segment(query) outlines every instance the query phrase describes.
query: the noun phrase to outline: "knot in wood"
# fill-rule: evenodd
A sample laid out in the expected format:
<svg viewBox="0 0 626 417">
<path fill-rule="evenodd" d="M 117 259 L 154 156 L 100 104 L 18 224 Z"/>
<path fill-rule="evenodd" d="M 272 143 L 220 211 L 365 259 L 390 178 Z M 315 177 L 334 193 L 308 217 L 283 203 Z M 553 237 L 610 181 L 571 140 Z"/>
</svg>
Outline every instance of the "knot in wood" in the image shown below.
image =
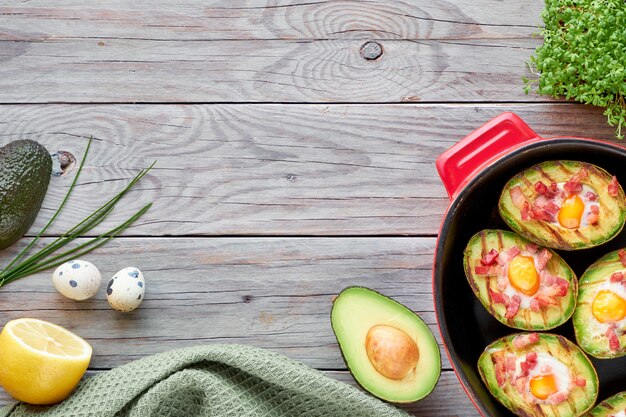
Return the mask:
<svg viewBox="0 0 626 417">
<path fill-rule="evenodd" d="M 370 41 L 366 43 L 361 47 L 361 54 L 364 59 L 369 60 L 375 60 L 382 56 L 383 52 L 382 46 L 378 42 Z"/>
</svg>

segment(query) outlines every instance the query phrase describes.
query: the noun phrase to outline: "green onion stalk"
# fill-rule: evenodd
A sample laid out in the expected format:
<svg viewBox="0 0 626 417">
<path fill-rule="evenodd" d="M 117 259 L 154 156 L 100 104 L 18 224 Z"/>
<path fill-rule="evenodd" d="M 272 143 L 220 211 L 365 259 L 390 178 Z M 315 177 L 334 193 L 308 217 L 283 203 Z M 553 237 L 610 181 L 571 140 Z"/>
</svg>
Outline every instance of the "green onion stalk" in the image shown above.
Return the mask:
<svg viewBox="0 0 626 417">
<path fill-rule="evenodd" d="M 131 188 L 145 176 L 153 167 L 155 163 L 140 171 L 125 188 L 103 205 L 73 227 L 35 253 L 25 258 L 37 242 L 54 222 L 68 201 L 76 185 L 91 146 L 92 138 L 88 143 L 80 165 L 66 195 L 52 217 L 31 241 L 0 273 L 0 287 L 24 277 L 52 268 L 82 256 L 102 246 L 128 228 L 146 213 L 153 204 L 148 203 L 121 224 L 73 248 L 61 251 L 66 245 L 77 238 L 86 234 L 104 221 L 113 211 L 118 202 L 129 192 Z"/>
</svg>

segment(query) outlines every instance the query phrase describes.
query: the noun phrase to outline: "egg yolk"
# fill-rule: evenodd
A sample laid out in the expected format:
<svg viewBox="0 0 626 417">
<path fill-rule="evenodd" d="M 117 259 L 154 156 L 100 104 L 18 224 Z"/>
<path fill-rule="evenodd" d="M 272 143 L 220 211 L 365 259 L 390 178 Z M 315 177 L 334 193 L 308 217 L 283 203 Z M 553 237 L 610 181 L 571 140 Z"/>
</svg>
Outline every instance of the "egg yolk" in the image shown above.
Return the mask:
<svg viewBox="0 0 626 417">
<path fill-rule="evenodd" d="M 551 373 L 547 375 L 541 375 L 533 377 L 530 381 L 530 390 L 533 395 L 537 398 L 541 400 L 545 400 L 549 397 L 554 394 L 558 391 L 555 378 Z"/>
<path fill-rule="evenodd" d="M 517 290 L 529 296 L 533 295 L 538 291 L 540 284 L 540 280 L 534 262 L 534 258 L 530 256 L 520 256 L 522 255 L 514 257 L 509 264 L 507 273 L 510 284 Z"/>
<path fill-rule="evenodd" d="M 563 202 L 558 214 L 558 221 L 561 226 L 570 229 L 574 229 L 579 227 L 585 207 L 585 205 L 581 199 L 576 195 L 569 195 Z"/>
<path fill-rule="evenodd" d="M 626 300 L 609 290 L 600 290 L 597 294 L 592 304 L 592 312 L 596 319 L 602 323 L 619 321 L 626 317 Z"/>
</svg>

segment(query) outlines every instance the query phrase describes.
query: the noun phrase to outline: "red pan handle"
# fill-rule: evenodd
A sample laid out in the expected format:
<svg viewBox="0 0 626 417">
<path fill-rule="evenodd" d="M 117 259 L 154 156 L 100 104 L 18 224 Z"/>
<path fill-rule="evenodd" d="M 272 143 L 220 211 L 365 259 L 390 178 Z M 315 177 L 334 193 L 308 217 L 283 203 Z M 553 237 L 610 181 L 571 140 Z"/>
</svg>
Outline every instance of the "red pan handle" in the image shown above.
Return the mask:
<svg viewBox="0 0 626 417">
<path fill-rule="evenodd" d="M 436 165 L 439 175 L 451 200 L 457 196 L 466 183 L 476 175 L 487 165 L 524 144 L 541 139 L 520 117 L 511 112 L 506 112 L 494 118 L 464 138 L 437 158 Z"/>
</svg>

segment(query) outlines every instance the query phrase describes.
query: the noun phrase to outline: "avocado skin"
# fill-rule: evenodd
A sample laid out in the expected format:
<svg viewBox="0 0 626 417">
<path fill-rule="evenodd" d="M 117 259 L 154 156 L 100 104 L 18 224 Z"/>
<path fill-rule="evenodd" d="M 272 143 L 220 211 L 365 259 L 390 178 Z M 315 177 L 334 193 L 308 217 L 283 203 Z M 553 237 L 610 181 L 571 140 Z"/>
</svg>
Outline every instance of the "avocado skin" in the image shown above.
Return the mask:
<svg viewBox="0 0 626 417">
<path fill-rule="evenodd" d="M 52 165 L 52 158 L 44 146 L 32 140 L 18 140 L 0 148 L 0 249 L 4 249 L 17 241 L 26 233 L 33 223 L 40 209 L 47 190 L 51 175 Z"/>
<path fill-rule="evenodd" d="M 580 278 L 579 283 L 579 290 L 577 306 L 572 319 L 576 339 L 579 346 L 588 354 L 599 359 L 611 359 L 626 356 L 626 348 L 623 343 L 624 336 L 617 333 L 620 341 L 620 348 L 617 350 L 611 350 L 609 346 L 608 339 L 604 332 L 607 330 L 599 331 L 600 328 L 590 323 L 597 322 L 593 316 L 592 307 L 593 301 L 597 292 L 596 286 L 609 281 L 613 272 L 624 270 L 624 268 L 619 257 L 619 250 L 615 250 L 605 255 L 589 266 Z"/>
<path fill-rule="evenodd" d="M 513 340 L 518 336 L 531 333 L 517 333 L 500 338 L 488 345 L 480 356 L 478 362 L 478 370 L 481 378 L 488 390 L 495 399 L 517 416 L 526 417 L 588 417 L 587 412 L 595 405 L 599 392 L 599 382 L 597 373 L 592 363 L 579 347 L 561 335 L 546 333 L 539 333 L 539 342 L 520 349 L 514 347 Z M 554 405 L 541 407 L 536 404 L 526 403 L 508 381 L 502 388 L 497 381 L 495 363 L 492 356 L 495 351 L 502 351 L 520 356 L 532 351 L 547 353 L 568 364 L 575 374 L 584 377 L 586 381 L 583 395 L 578 395 L 558 405 Z"/>
<path fill-rule="evenodd" d="M 609 417 L 614 414 L 622 410 L 626 410 L 626 391 L 623 391 L 607 399 L 600 403 L 590 411 L 587 417 Z"/>
<path fill-rule="evenodd" d="M 400 404 L 410 403 L 421 400 L 432 392 L 439 380 L 441 372 L 441 359 L 438 345 L 432 333 L 420 317 L 407 307 L 395 300 L 367 287 L 359 286 L 350 286 L 343 289 L 333 301 L 331 312 L 331 326 L 337 340 L 343 360 L 358 385 L 365 391 L 386 402 Z M 429 366 L 421 371 L 431 370 L 432 378 L 428 378 L 426 373 L 421 374 L 422 378 L 419 384 L 419 394 L 404 398 L 399 398 L 395 392 L 392 396 L 380 390 L 381 387 L 367 383 L 361 378 L 366 376 L 367 370 L 353 366 L 346 342 L 353 341 L 359 341 L 360 339 L 345 334 L 338 322 L 340 317 L 346 315 L 345 312 L 341 312 L 340 304 L 345 302 L 345 297 L 356 292 L 362 296 L 371 297 L 370 302 L 362 305 L 363 308 L 351 312 L 358 315 L 353 316 L 349 321 L 356 322 L 367 321 L 367 314 L 359 315 L 375 307 L 374 300 L 384 301 L 393 315 L 406 314 L 414 320 L 414 324 L 419 330 L 423 344 L 420 349 L 420 356 L 423 362 L 428 356 L 428 351 L 432 352 L 433 362 L 426 362 Z M 383 316 L 376 316 L 380 321 L 372 322 L 371 325 L 384 324 L 388 322 L 387 318 Z M 366 353 L 363 342 L 362 354 Z M 364 334 L 361 341 L 365 342 Z"/>
</svg>

